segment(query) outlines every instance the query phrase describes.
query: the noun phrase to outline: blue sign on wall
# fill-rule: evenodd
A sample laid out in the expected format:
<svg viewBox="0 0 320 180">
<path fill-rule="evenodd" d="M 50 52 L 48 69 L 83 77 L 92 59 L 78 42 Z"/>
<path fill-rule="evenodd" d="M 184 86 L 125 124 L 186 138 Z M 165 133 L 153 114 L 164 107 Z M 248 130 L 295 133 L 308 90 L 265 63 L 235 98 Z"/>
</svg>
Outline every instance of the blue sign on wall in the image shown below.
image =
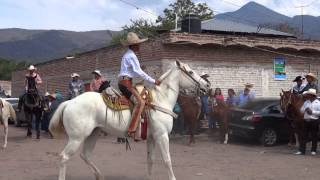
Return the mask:
<svg viewBox="0 0 320 180">
<path fill-rule="evenodd" d="M 276 57 L 274 60 L 274 79 L 277 80 L 285 80 L 287 78 L 285 64 L 286 66 L 285 62 L 285 58 L 281 57 Z"/>
</svg>

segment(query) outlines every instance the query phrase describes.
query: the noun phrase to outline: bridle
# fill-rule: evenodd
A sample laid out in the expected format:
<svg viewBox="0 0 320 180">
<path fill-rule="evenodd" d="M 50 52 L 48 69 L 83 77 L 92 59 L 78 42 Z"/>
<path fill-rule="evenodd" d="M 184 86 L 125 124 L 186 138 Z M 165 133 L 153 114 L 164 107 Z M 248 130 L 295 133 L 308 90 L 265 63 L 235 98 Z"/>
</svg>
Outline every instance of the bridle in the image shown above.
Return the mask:
<svg viewBox="0 0 320 180">
<path fill-rule="evenodd" d="M 200 95 L 200 89 L 201 91 L 200 82 L 202 78 L 203 80 L 203 78 L 199 76 L 199 79 L 198 80 L 193 77 L 192 74 L 193 72 L 192 71 L 188 71 L 183 67 L 178 66 L 178 69 L 183 72 L 183 74 L 187 76 L 187 78 L 191 79 L 196 84 L 194 88 L 196 90 L 196 94 L 199 95 Z"/>
<path fill-rule="evenodd" d="M 289 105 L 293 104 L 292 103 L 292 93 L 290 93 L 289 97 L 287 102 L 285 102 L 285 98 L 282 98 L 285 97 L 286 97 L 284 93 L 282 97 L 280 103 L 281 107 L 283 107 L 285 112 L 287 112 Z"/>
</svg>

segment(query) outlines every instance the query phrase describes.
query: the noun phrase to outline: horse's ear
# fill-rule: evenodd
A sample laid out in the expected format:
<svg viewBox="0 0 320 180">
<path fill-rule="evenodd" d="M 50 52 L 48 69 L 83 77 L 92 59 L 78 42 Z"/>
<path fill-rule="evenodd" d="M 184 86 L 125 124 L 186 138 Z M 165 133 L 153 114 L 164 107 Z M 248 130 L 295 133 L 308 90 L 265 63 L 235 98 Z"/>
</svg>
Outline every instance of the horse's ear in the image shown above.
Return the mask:
<svg viewBox="0 0 320 180">
<path fill-rule="evenodd" d="M 179 60 L 175 60 L 177 61 L 175 62 L 177 67 L 181 67 L 181 64 Z"/>
</svg>

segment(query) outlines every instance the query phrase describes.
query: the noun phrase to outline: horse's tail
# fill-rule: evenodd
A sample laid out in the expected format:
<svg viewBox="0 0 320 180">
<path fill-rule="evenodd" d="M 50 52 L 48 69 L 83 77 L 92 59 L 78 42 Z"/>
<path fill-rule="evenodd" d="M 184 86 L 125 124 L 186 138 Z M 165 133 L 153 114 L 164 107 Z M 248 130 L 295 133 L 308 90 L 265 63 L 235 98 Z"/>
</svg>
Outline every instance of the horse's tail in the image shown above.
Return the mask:
<svg viewBox="0 0 320 180">
<path fill-rule="evenodd" d="M 17 118 L 16 119 L 16 114 L 14 109 L 12 105 L 9 103 L 7 103 L 9 107 L 10 115 L 11 119 L 12 118 L 15 122 Z"/>
<path fill-rule="evenodd" d="M 64 133 L 63 118 L 63 114 L 65 107 L 66 109 L 67 103 L 68 102 L 63 102 L 63 103 L 59 105 L 59 106 L 52 117 L 50 121 L 49 128 L 49 130 L 53 137 L 58 137 Z"/>
</svg>

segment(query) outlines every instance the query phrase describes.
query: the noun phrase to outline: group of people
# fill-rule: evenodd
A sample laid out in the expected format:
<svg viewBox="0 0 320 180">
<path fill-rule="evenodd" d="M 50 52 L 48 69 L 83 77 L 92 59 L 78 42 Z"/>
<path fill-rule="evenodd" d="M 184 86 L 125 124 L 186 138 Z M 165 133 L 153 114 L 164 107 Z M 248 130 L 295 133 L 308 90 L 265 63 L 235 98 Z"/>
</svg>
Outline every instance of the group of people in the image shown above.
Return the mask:
<svg viewBox="0 0 320 180">
<path fill-rule="evenodd" d="M 316 85 L 317 78 L 314 74 L 310 73 L 304 76 L 298 76 L 294 79 L 295 85 L 292 89 L 292 93 L 302 95 L 304 99 L 304 103 L 300 110 L 303 115 L 303 120 L 302 133 L 299 138 L 300 142 L 299 143 L 299 151 L 294 154 L 300 155 L 304 155 L 306 152 L 306 144 L 310 136 L 312 142 L 311 155 L 316 155 L 317 153 L 318 132 L 319 130 L 320 107 L 320 102 L 317 98 L 318 88 L 317 83 Z"/>
<path fill-rule="evenodd" d="M 238 96 L 237 97 L 236 93 L 234 89 L 228 89 L 228 96 L 229 97 L 225 98 L 220 88 L 216 88 L 215 90 L 211 89 L 208 94 L 206 94 L 200 97 L 201 101 L 201 114 L 200 118 L 203 119 L 207 119 L 208 121 L 208 125 L 210 129 L 214 129 L 216 125 L 216 120 L 211 116 L 209 115 L 212 113 L 213 107 L 212 109 L 213 103 L 213 102 L 218 101 L 224 101 L 230 107 L 241 106 L 254 99 L 255 99 L 256 94 L 255 93 L 252 89 L 253 88 L 253 84 L 251 83 L 247 83 L 243 86 L 245 86 L 244 90 L 240 92 Z M 202 77 L 204 78 L 208 78 L 210 76 L 207 74 L 202 73 Z"/>
</svg>

